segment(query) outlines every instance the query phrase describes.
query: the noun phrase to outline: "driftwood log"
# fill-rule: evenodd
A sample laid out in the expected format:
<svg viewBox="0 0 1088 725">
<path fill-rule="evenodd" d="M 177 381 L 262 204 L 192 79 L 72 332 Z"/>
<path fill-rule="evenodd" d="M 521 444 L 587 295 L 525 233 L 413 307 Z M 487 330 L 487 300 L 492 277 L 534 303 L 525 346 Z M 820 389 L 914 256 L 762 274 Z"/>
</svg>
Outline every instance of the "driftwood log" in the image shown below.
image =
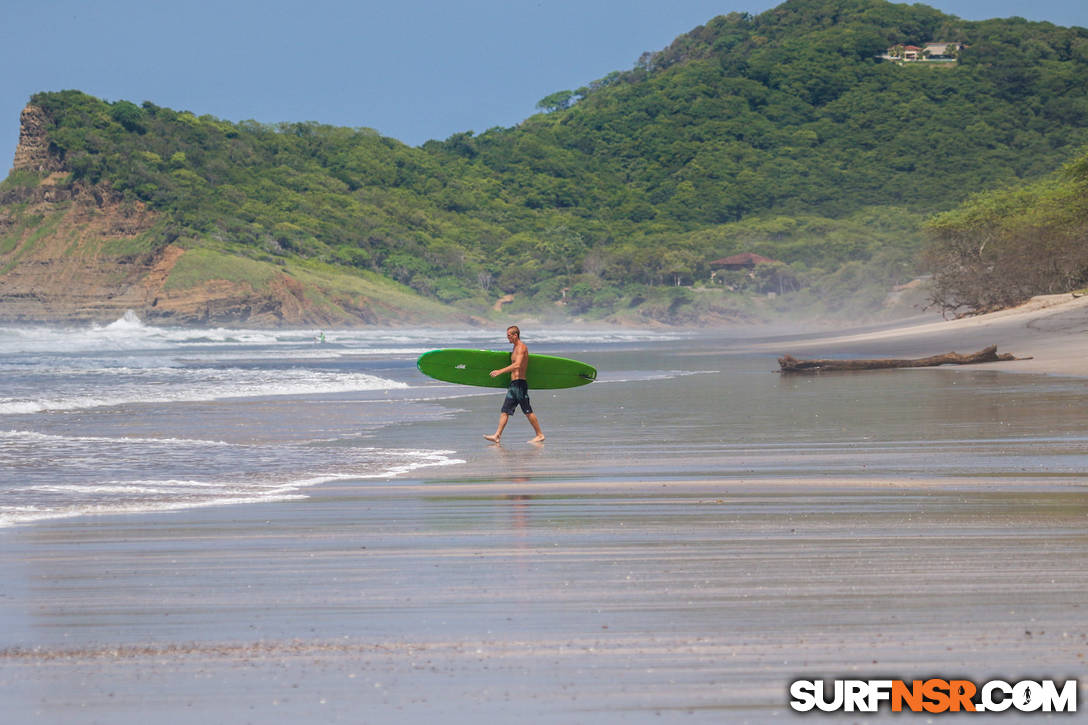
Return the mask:
<svg viewBox="0 0 1088 725">
<path fill-rule="evenodd" d="M 780 373 L 809 373 L 827 371 L 842 371 L 921 367 L 930 367 L 951 364 L 959 365 L 1003 361 L 1032 359 L 1028 357 L 1018 358 L 1009 353 L 997 354 L 997 345 L 993 345 L 973 354 L 964 355 L 953 352 L 917 359 L 834 359 L 800 360 L 788 355 L 779 358 Z"/>
</svg>

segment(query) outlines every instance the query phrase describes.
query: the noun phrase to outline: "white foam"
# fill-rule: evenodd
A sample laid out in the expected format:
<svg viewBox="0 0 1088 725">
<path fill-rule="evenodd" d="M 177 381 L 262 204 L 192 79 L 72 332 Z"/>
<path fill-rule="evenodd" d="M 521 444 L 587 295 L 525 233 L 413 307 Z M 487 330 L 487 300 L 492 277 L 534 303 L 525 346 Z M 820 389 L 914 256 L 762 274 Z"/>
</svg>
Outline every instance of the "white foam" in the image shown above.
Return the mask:
<svg viewBox="0 0 1088 725">
<path fill-rule="evenodd" d="M 322 344 L 319 330 L 240 330 L 155 327 L 129 313 L 110 324 L 79 327 L 0 327 L 0 415 L 34 415 L 33 426 L 4 425 L 0 437 L 0 526 L 63 517 L 166 511 L 197 507 L 304 498 L 306 488 L 332 481 L 396 478 L 424 467 L 463 464 L 452 451 L 406 450 L 358 447 L 360 429 L 352 411 L 340 406 L 328 418 L 320 406 L 307 406 L 295 420 L 263 419 L 267 406 L 247 404 L 253 399 L 292 396 L 323 396 L 420 388 L 412 400 L 428 400 L 433 392 L 426 381 L 411 379 L 411 383 L 360 371 L 374 360 L 397 359 L 399 367 L 416 374 L 402 362 L 436 347 L 502 347 L 501 330 L 376 329 L 326 330 Z M 401 414 L 399 406 L 419 406 L 397 394 L 396 409 L 374 407 L 384 395 L 358 395 L 371 409 L 360 411 L 367 427 L 416 416 L 418 409 Z M 180 412 L 170 404 L 217 401 Z M 578 332 L 576 338 L 599 342 L 601 334 Z M 200 439 L 208 429 L 210 438 L 242 439 L 236 443 Z M 451 388 L 447 392 L 456 398 L 471 393 Z"/>
<path fill-rule="evenodd" d="M 329 372 L 303 369 L 273 370 L 252 370 L 241 368 L 116 368 L 112 369 L 43 370 L 41 374 L 61 379 L 47 397 L 38 398 L 16 397 L 0 398 L 0 414 L 30 414 L 48 411 L 61 411 L 144 403 L 195 402 L 243 398 L 356 392 L 407 388 L 409 384 L 362 373 Z M 111 386 L 94 380 L 79 385 L 79 380 L 98 376 L 115 378 L 118 382 Z M 98 383 L 98 395 L 82 391 L 92 383 Z M 67 394 L 56 390 L 66 385 L 76 388 Z"/>
<path fill-rule="evenodd" d="M 120 350 L 182 350 L 187 348 L 265 346 L 306 348 L 315 353 L 328 354 L 334 348 L 347 348 L 354 354 L 375 354 L 378 349 L 405 354 L 416 354 L 440 347 L 506 347 L 502 330 L 471 328 L 423 328 L 401 329 L 370 328 L 342 330 L 299 329 L 270 331 L 249 329 L 160 327 L 144 324 L 133 311 L 111 323 L 80 328 L 64 328 L 41 326 L 0 327 L 0 355 L 13 354 L 61 352 L 102 352 L 115 353 Z M 582 344 L 669 341 L 689 338 L 693 333 L 672 331 L 664 332 L 615 328 L 542 328 L 525 331 L 525 340 L 533 344 Z M 326 334 L 324 345 L 315 341 L 322 331 Z"/>
<path fill-rule="evenodd" d="M 672 370 L 670 371 L 625 371 L 609 374 L 605 374 L 597 377 L 594 384 L 610 383 L 639 382 L 657 380 L 665 380 L 697 375 L 720 374 L 721 370 L 702 370 L 694 371 Z"/>
<path fill-rule="evenodd" d="M 405 454 L 421 456 L 425 460 L 396 465 L 384 472 L 370 475 L 356 476 L 360 478 L 393 478 L 421 468 L 462 464 L 466 460 L 446 457 L 456 453 L 452 451 L 410 451 Z"/>
<path fill-rule="evenodd" d="M 306 499 L 305 495 L 297 494 L 293 495 L 237 497 L 195 502 L 169 502 L 126 504 L 104 504 L 71 506 L 54 509 L 39 509 L 35 510 L 31 507 L 16 507 L 14 511 L 6 507 L 0 507 L 0 528 L 46 520 L 90 516 L 157 513 L 216 506 L 261 503 Z"/>
<path fill-rule="evenodd" d="M 123 437 L 83 436 L 62 436 L 31 431 L 9 430 L 0 432 L 0 438 L 21 439 L 36 441 L 107 443 L 111 444 L 124 443 L 159 444 L 171 446 L 230 446 L 231 444 L 221 441 L 194 439 Z"/>
<path fill-rule="evenodd" d="M 404 450 L 369 448 L 356 451 L 372 456 L 368 467 L 377 471 L 356 470 L 334 471 L 277 481 L 274 477 L 243 481 L 206 481 L 175 479 L 92 482 L 75 484 L 42 484 L 7 490 L 9 495 L 41 495 L 61 497 L 55 505 L 21 504 L 0 506 L 0 528 L 50 519 L 108 515 L 168 512 L 195 508 L 307 499 L 303 489 L 334 481 L 393 478 L 424 467 L 454 465 L 466 462 L 452 457 L 453 450 Z M 376 461 L 384 456 L 393 459 L 384 463 Z"/>
<path fill-rule="evenodd" d="M 46 493 L 74 493 L 82 495 L 113 494 L 131 495 L 136 494 L 166 494 L 174 492 L 168 488 L 143 486 L 131 484 L 123 485 L 41 485 L 28 487 L 22 490 Z"/>
<path fill-rule="evenodd" d="M 123 332 L 137 330 L 147 330 L 146 326 L 142 323 L 134 311 L 130 309 L 126 311 L 121 318 L 107 325 L 103 329 L 113 332 Z M 91 329 L 99 329 L 95 327 Z"/>
</svg>

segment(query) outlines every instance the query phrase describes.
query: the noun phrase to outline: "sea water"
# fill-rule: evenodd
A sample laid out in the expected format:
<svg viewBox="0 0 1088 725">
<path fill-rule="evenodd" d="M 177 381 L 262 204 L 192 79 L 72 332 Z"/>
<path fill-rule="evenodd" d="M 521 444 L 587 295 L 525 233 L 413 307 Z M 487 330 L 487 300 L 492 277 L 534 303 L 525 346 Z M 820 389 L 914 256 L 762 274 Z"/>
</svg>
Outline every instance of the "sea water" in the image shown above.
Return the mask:
<svg viewBox="0 0 1088 725">
<path fill-rule="evenodd" d="M 34 326 L 0 328 L 0 527 L 53 518 L 156 511 L 306 498 L 308 487 L 335 480 L 390 479 L 425 468 L 458 466 L 465 459 L 448 446 L 389 445 L 381 431 L 401 423 L 449 419 L 455 409 L 442 402 L 480 391 L 437 383 L 418 374 L 414 361 L 424 351 L 442 347 L 505 348 L 501 330 L 373 329 L 346 331 L 155 328 L 130 313 L 111 324 L 66 328 Z M 553 330 L 534 339 L 539 344 L 627 344 L 655 337 L 651 334 L 620 331 Z"/>
<path fill-rule="evenodd" d="M 130 314 L 104 327 L 0 327 L 0 526 L 29 524 L 37 520 L 305 499 L 321 484 L 437 478 L 502 482 L 577 477 L 583 480 L 697 478 L 722 481 L 758 478 L 966 478 L 1077 482 L 1088 474 L 1087 387 L 1082 380 L 965 369 L 920 369 L 806 376 L 776 374 L 775 355 L 752 343 L 754 331 L 651 331 L 612 329 L 534 329 L 526 333 L 532 351 L 582 359 L 599 368 L 597 383 L 568 391 L 534 391 L 531 398 L 549 439 L 544 446 L 526 446 L 531 430 L 520 414 L 513 416 L 500 447 L 488 446 L 480 434 L 493 432 L 503 391 L 439 383 L 418 373 L 414 360 L 425 351 L 443 347 L 508 349 L 501 329 L 236 330 L 154 327 Z"/>
</svg>

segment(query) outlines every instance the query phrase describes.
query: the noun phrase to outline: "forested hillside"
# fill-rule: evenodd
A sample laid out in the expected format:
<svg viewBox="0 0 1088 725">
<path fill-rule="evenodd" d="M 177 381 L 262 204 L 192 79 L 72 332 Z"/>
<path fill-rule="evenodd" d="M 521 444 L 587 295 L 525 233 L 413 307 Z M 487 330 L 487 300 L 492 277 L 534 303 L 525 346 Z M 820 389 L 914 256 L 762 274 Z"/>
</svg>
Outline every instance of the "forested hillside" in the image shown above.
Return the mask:
<svg viewBox="0 0 1088 725">
<path fill-rule="evenodd" d="M 1035 295 L 1082 290 L 1088 283 L 1088 153 L 1084 153 L 1064 167 L 1061 171 L 1025 186 L 983 193 L 973 197 L 961 206 L 930 221 L 926 228 L 933 239 L 925 251 L 925 262 L 934 275 L 933 298 L 946 311 L 984 312 L 1016 305 Z"/>
<path fill-rule="evenodd" d="M 331 301 L 327 320 L 348 319 L 353 275 L 472 314 L 486 314 L 502 295 L 514 294 L 505 312 L 651 318 L 672 322 L 745 315 L 751 295 L 767 292 L 833 311 L 851 299 L 871 303 L 918 272 L 923 220 L 977 193 L 1040 178 L 1067 162 L 1088 139 L 1088 30 L 1013 19 L 966 22 L 927 7 L 874 0 L 792 0 L 757 16 L 735 13 L 713 19 L 658 52 L 644 54 L 634 68 L 541 99 L 541 112 L 518 126 L 463 133 L 415 149 L 371 131 L 304 123 L 233 123 L 144 103 L 102 101 L 73 90 L 33 96 L 50 160 L 20 166 L 0 188 L 0 286 L 8 281 L 65 207 L 98 188 L 126 214 L 147 213 L 146 224 L 113 248 L 128 263 L 161 267 L 163 290 L 195 287 L 224 277 L 257 289 L 285 276 Z M 951 41 L 964 45 L 952 63 L 895 63 L 879 58 L 891 45 Z M 710 261 L 740 252 L 754 252 L 781 262 L 751 271 L 711 273 Z M 168 247 L 179 261 L 169 269 L 159 264 Z"/>
</svg>

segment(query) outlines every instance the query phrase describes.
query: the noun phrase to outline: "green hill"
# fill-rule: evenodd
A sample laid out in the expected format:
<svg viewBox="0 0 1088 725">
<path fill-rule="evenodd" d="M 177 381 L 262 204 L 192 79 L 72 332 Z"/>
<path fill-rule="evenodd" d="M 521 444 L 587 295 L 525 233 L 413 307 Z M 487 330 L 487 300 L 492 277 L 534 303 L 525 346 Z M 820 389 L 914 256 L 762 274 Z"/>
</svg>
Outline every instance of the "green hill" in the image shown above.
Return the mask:
<svg viewBox="0 0 1088 725">
<path fill-rule="evenodd" d="M 145 103 L 106 102 L 72 90 L 32 97 L 15 170 L 0 189 L 0 300 L 19 301 L 22 319 L 64 312 L 58 291 L 30 303 L 31 265 L 72 265 L 72 257 L 118 267 L 111 297 L 133 302 L 145 315 L 182 321 L 379 322 L 487 315 L 502 295 L 514 295 L 503 311 L 540 316 L 573 314 L 678 322 L 750 316 L 755 294 L 782 293 L 772 306 L 796 304 L 833 311 L 852 301 L 869 307 L 918 272 L 923 220 L 980 192 L 1038 178 L 1064 164 L 1088 139 L 1088 30 L 1013 19 L 969 22 L 920 6 L 869 0 L 792 0 L 760 15 L 722 15 L 639 60 L 636 67 L 542 99 L 541 112 L 515 127 L 463 133 L 415 149 L 366 129 L 336 128 L 315 123 L 237 124 Z M 963 43 L 954 63 L 898 63 L 878 58 L 893 44 Z M 780 261 L 749 273 L 710 269 L 709 261 L 740 252 L 754 252 Z"/>
<path fill-rule="evenodd" d="M 1080 291 L 1088 284 L 1088 153 L 1083 153 L 1058 172 L 1026 185 L 982 193 L 974 196 L 962 205 L 931 220 L 926 227 L 932 240 L 925 251 L 925 263 L 934 275 L 933 298 L 945 312 L 984 312 L 1016 305 L 1035 295 Z"/>
</svg>

